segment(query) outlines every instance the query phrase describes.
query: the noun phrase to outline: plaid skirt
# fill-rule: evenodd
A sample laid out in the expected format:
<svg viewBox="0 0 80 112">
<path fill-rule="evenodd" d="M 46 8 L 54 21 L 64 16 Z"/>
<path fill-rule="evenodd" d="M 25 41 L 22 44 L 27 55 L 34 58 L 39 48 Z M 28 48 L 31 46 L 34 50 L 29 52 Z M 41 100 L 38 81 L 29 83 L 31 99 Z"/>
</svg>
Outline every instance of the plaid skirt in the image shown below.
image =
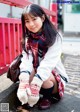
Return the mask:
<svg viewBox="0 0 80 112">
<path fill-rule="evenodd" d="M 57 82 L 58 86 L 58 93 L 60 97 L 61 98 L 62 98 L 64 94 L 64 85 L 62 81 L 61 82 L 61 78 L 59 74 L 54 70 L 53 69 L 52 73 L 54 76 Z"/>
</svg>

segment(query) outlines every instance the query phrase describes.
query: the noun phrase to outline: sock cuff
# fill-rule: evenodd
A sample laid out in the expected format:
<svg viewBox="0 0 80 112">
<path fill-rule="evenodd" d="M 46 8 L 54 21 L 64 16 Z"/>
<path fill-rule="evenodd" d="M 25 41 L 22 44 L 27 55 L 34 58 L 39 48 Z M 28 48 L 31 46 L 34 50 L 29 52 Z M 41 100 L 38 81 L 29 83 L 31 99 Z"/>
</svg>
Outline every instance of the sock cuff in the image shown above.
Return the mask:
<svg viewBox="0 0 80 112">
<path fill-rule="evenodd" d="M 54 86 L 50 87 L 52 88 L 46 88 L 48 89 L 42 88 L 41 87 L 40 94 L 44 95 L 42 96 L 48 98 L 49 98 L 49 96 L 50 98 L 54 89 Z"/>
</svg>

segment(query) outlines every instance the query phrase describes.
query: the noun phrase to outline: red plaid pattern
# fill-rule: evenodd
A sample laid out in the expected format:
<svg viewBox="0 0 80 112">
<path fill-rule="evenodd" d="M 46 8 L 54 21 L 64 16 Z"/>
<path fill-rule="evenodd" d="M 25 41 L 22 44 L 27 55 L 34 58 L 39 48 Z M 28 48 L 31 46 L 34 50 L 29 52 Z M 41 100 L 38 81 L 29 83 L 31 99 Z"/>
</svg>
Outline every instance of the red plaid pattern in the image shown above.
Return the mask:
<svg viewBox="0 0 80 112">
<path fill-rule="evenodd" d="M 44 44 L 45 44 L 45 36 L 44 38 L 43 34 L 39 36 L 40 35 L 32 34 L 32 37 L 29 38 L 26 45 L 26 49 L 27 51 L 30 50 L 32 51 L 33 59 L 33 65 L 35 69 L 39 66 L 38 54 L 39 46 L 41 46 L 43 50 L 42 53 L 43 51 L 43 56 L 44 56 L 47 50 L 47 46 L 46 48 Z"/>
<path fill-rule="evenodd" d="M 61 78 L 59 74 L 54 70 L 53 69 L 52 73 L 55 77 L 55 78 L 58 83 L 58 90 L 60 97 L 63 97 L 64 93 L 64 86 L 61 80 Z"/>
</svg>

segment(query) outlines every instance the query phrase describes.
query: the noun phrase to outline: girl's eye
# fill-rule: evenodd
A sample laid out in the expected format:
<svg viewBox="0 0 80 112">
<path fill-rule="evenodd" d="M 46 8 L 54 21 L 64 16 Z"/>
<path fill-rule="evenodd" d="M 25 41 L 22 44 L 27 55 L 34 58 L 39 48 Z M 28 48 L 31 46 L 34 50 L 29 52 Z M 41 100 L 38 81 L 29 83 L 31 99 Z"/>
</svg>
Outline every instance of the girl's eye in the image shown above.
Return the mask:
<svg viewBox="0 0 80 112">
<path fill-rule="evenodd" d="M 33 18 L 33 20 L 36 20 L 38 18 Z"/>
<path fill-rule="evenodd" d="M 26 20 L 25 19 L 25 23 L 28 23 L 30 21 Z"/>
</svg>

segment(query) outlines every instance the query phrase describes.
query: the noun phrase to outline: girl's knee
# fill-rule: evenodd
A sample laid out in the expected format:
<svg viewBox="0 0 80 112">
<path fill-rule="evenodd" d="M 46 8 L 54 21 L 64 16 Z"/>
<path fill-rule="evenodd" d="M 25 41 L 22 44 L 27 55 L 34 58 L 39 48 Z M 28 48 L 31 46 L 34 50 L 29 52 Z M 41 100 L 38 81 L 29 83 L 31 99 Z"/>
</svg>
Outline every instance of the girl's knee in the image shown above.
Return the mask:
<svg viewBox="0 0 80 112">
<path fill-rule="evenodd" d="M 53 81 L 49 80 L 45 80 L 47 81 L 44 81 L 42 87 L 45 88 L 49 88 L 53 86 L 54 85 Z"/>
<path fill-rule="evenodd" d="M 53 94 L 54 93 L 58 92 L 57 91 L 57 87 L 58 88 L 57 82 L 54 76 L 52 74 L 47 80 L 43 82 L 42 88 L 46 89 L 49 88 L 53 87 L 54 86 Z"/>
</svg>

